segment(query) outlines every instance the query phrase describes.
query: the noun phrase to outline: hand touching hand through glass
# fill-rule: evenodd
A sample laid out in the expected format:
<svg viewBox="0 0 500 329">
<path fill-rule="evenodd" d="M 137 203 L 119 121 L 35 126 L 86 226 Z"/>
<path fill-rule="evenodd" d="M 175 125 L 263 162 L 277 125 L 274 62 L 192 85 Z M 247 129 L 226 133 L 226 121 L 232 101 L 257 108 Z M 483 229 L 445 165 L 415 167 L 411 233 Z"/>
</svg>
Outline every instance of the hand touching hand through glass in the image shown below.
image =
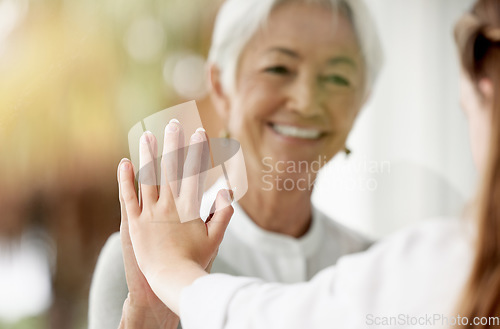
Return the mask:
<svg viewBox="0 0 500 329">
<path fill-rule="evenodd" d="M 128 219 L 128 228 L 138 266 L 154 292 L 171 310 L 178 314 L 179 300 L 182 289 L 190 284 L 197 278 L 207 274 L 205 270 L 216 253 L 233 212 L 230 196 L 227 190 L 219 191 L 215 203 L 215 211 L 210 221 L 204 222 L 199 217 L 199 209 L 205 176 L 202 172 L 203 164 L 209 157 L 206 146 L 208 136 L 202 131 L 195 132 L 191 138 L 186 160 L 183 164 L 183 157 L 176 150 L 183 147 L 182 128 L 179 123 L 171 121 L 166 127 L 163 154 L 160 169 L 162 183 L 158 192 L 154 162 L 156 151 L 156 141 L 152 133 L 146 133 L 141 137 L 140 148 L 140 167 L 139 182 L 142 199 L 142 208 L 135 192 L 132 165 L 127 161 L 123 161 L 119 167 L 121 202 L 125 208 Z"/>
<path fill-rule="evenodd" d="M 143 274 L 140 270 L 136 260 L 129 234 L 127 213 L 126 212 L 121 192 L 120 190 L 119 197 L 121 208 L 121 219 L 120 234 L 123 256 L 127 284 L 129 292 L 123 306 L 122 316 L 119 329 L 147 329 L 151 328 L 160 329 L 177 329 L 180 318 L 168 308 L 155 294 L 152 290 Z M 132 175 L 131 179 L 133 179 L 133 170 L 128 174 Z M 120 171 L 118 171 L 118 183 L 119 181 Z M 125 161 L 130 162 L 124 159 L 119 166 Z"/>
</svg>

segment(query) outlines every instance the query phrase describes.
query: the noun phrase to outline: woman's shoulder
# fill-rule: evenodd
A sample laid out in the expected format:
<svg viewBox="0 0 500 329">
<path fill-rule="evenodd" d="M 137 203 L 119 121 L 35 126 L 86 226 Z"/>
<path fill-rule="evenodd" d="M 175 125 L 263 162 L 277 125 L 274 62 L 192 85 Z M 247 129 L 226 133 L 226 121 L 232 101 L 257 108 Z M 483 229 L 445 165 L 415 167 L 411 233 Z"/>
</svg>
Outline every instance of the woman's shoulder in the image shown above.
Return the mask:
<svg viewBox="0 0 500 329">
<path fill-rule="evenodd" d="M 89 323 L 89 328 L 95 329 L 100 328 L 117 328 L 120 322 L 123 303 L 127 296 L 128 292 L 122 253 L 120 233 L 116 232 L 110 236 L 104 245 L 98 258 L 96 266 L 94 271 L 90 288 L 88 317 Z"/>
<path fill-rule="evenodd" d="M 432 314 L 448 314 L 453 311 L 453 307 L 468 277 L 473 256 L 467 223 L 458 219 L 435 219 L 425 221 L 407 228 L 379 241 L 365 252 L 346 256 L 341 258 L 332 272 L 324 274 L 333 277 L 330 288 L 345 309 L 360 309 L 367 314 L 407 314 L 411 315 Z M 353 314 L 348 312 L 346 316 Z"/>
<path fill-rule="evenodd" d="M 423 221 L 401 230 L 380 240 L 364 253 L 343 259 L 344 263 L 362 263 L 368 266 L 373 265 L 377 267 L 384 266 L 394 267 L 399 269 L 422 268 L 430 269 L 443 266 L 450 267 L 466 266 L 472 261 L 473 239 L 473 225 L 465 220 L 456 218 L 436 218 Z"/>
<path fill-rule="evenodd" d="M 113 264 L 118 262 L 120 266 L 123 266 L 122 252 L 121 243 L 120 232 L 114 232 L 109 236 L 101 250 L 99 255 L 98 260 L 96 267 L 103 264 L 108 264 L 112 263 Z"/>
<path fill-rule="evenodd" d="M 396 249 L 404 252 L 408 252 L 424 250 L 432 251 L 446 249 L 469 249 L 469 245 L 472 241 L 474 227 L 470 222 L 460 218 L 432 218 L 412 225 L 382 240 L 382 245 L 394 246 L 400 246 Z"/>
<path fill-rule="evenodd" d="M 115 232 L 108 238 L 101 251 L 98 258 L 94 273 L 94 280 L 98 279 L 99 275 L 104 275 L 108 278 L 112 276 L 116 279 L 116 277 L 124 278 L 124 269 L 122 248 L 121 243 L 120 232 Z"/>
<path fill-rule="evenodd" d="M 119 253 L 121 256 L 121 243 L 120 232 L 118 231 L 113 233 L 109 236 L 102 249 L 102 252 L 111 253 Z"/>
</svg>

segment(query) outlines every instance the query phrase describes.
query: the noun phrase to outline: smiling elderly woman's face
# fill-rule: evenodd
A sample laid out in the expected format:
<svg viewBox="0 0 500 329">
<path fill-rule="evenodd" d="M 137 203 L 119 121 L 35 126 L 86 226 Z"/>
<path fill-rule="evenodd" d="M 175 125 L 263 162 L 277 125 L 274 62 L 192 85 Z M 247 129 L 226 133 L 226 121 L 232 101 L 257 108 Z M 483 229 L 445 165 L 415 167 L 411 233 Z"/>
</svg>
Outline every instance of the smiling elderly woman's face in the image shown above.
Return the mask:
<svg viewBox="0 0 500 329">
<path fill-rule="evenodd" d="M 271 14 L 265 28 L 258 31 L 245 47 L 239 60 L 234 91 L 226 95 L 222 104 L 226 109 L 227 127 L 232 136 L 241 142 L 249 171 L 262 169 L 265 158 L 267 163 L 306 161 L 328 160 L 344 147 L 347 136 L 362 105 L 365 93 L 365 66 L 353 27 L 347 18 L 320 5 L 293 3 L 277 7 Z"/>
</svg>

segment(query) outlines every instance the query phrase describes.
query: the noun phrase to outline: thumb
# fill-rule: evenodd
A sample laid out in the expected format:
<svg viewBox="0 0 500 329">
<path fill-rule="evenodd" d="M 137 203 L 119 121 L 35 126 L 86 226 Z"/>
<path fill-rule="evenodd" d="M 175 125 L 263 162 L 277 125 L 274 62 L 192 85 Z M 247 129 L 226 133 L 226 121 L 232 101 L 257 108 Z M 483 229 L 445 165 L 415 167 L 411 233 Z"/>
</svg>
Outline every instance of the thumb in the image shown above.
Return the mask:
<svg viewBox="0 0 500 329">
<path fill-rule="evenodd" d="M 222 189 L 218 192 L 215 203 L 216 208 L 212 218 L 207 224 L 206 222 L 209 239 L 216 243 L 220 244 L 230 220 L 233 214 L 234 210 L 231 204 L 231 191 Z"/>
<path fill-rule="evenodd" d="M 128 231 L 128 218 L 124 202 L 122 195 L 120 180 L 120 168 L 123 162 L 128 161 L 128 159 L 123 158 L 120 162 L 117 169 L 117 178 L 119 193 L 119 198 L 121 217 L 121 227 L 126 226 Z"/>
<path fill-rule="evenodd" d="M 129 232 L 128 217 L 126 210 L 125 205 L 122 194 L 120 180 L 120 168 L 123 162 L 128 161 L 128 159 L 122 159 L 118 166 L 117 178 L 119 187 L 119 197 L 121 217 L 120 228 L 120 237 L 122 248 L 122 250 L 125 262 L 130 258 L 130 255 L 134 255 L 131 241 Z"/>
</svg>

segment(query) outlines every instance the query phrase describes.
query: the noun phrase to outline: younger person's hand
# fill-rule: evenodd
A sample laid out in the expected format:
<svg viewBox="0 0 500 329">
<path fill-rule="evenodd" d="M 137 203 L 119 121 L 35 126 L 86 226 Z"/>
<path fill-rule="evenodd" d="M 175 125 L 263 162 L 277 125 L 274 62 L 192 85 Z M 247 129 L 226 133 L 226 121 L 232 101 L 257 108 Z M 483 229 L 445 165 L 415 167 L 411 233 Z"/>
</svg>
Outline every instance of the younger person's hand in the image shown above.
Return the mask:
<svg viewBox="0 0 500 329">
<path fill-rule="evenodd" d="M 199 277 L 208 274 L 204 271 L 216 253 L 233 212 L 229 190 L 219 190 L 215 203 L 215 211 L 210 221 L 204 222 L 199 217 L 199 209 L 205 176 L 202 171 L 204 161 L 208 160 L 207 148 L 198 146 L 208 142 L 205 132 L 199 130 L 192 135 L 185 164 L 182 156 L 176 150 L 183 147 L 182 136 L 182 128 L 178 122 L 171 121 L 166 127 L 163 154 L 160 168 L 161 182 L 159 192 L 156 183 L 156 175 L 154 163 L 156 151 L 156 141 L 152 133 L 146 133 L 141 137 L 140 148 L 140 161 L 139 188 L 142 198 L 142 205 L 140 205 L 134 187 L 133 170 L 130 162 L 123 161 L 119 169 L 121 198 L 126 210 L 131 241 L 138 265 L 155 294 L 178 315 L 178 304 L 181 290 Z"/>
<path fill-rule="evenodd" d="M 174 313 L 156 296 L 140 269 L 137 263 L 130 238 L 129 232 L 127 215 L 120 190 L 119 196 L 121 207 L 121 217 L 120 236 L 127 284 L 129 292 L 123 306 L 122 315 L 119 329 L 147 329 L 151 328 L 160 329 L 177 329 L 180 318 Z M 119 181 L 119 171 L 118 173 L 118 183 Z M 120 164 L 125 161 L 130 160 L 123 160 Z M 133 175 L 133 171 L 129 174 Z"/>
</svg>

